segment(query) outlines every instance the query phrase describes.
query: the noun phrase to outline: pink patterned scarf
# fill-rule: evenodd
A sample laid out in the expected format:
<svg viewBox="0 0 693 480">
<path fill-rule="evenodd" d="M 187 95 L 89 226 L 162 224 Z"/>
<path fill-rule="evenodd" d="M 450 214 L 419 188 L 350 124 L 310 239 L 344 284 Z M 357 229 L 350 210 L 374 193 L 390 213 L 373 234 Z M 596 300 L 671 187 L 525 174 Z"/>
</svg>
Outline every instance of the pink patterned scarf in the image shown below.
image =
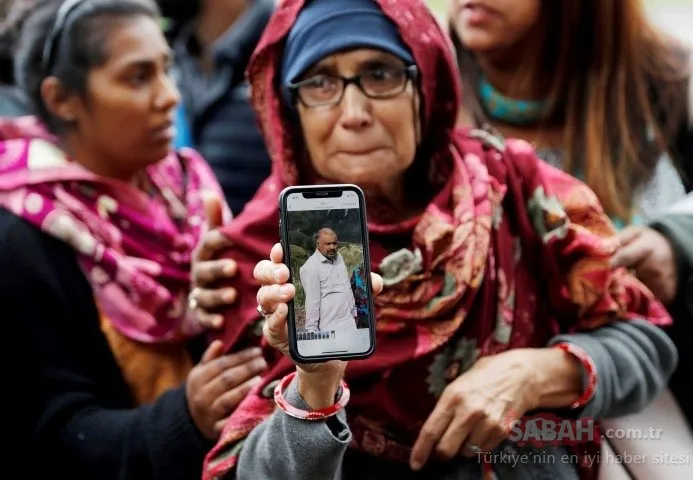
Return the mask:
<svg viewBox="0 0 693 480">
<path fill-rule="evenodd" d="M 202 332 L 188 311 L 187 298 L 190 287 L 191 255 L 202 235 L 206 220 L 203 198 L 209 193 L 223 197 L 213 172 L 201 157 L 189 149 L 169 156 L 145 170 L 151 187 L 149 195 L 129 184 L 95 175 L 69 159 L 56 145 L 55 140 L 33 116 L 12 120 L 0 120 L 0 206 L 73 247 L 87 278 L 91 284 L 99 309 L 120 333 L 133 340 L 145 343 L 159 343 L 179 340 Z M 228 208 L 224 215 L 230 220 Z"/>
</svg>

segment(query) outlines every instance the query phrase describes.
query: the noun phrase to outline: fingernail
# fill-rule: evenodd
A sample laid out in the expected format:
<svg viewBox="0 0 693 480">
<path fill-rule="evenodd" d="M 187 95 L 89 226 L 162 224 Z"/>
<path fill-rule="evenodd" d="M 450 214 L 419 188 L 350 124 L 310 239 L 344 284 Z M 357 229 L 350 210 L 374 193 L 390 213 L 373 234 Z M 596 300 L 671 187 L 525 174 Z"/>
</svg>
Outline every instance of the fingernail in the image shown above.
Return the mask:
<svg viewBox="0 0 693 480">
<path fill-rule="evenodd" d="M 275 271 L 275 275 L 274 277 L 276 282 L 281 282 L 281 274 L 282 270 L 281 268 L 277 268 Z"/>
<path fill-rule="evenodd" d="M 223 325 L 224 321 L 223 317 L 220 316 L 216 316 L 213 321 L 213 326 L 217 328 L 219 328 Z"/>
<path fill-rule="evenodd" d="M 413 460 L 410 462 L 410 466 L 412 470 L 417 471 L 421 469 L 422 465 L 418 460 Z"/>
<path fill-rule="evenodd" d="M 258 370 L 258 371 L 267 369 L 267 364 L 264 359 L 265 358 L 260 357 L 253 361 L 253 365 L 254 369 Z"/>
<path fill-rule="evenodd" d="M 262 349 L 258 347 L 252 347 L 254 348 L 250 349 L 250 353 L 252 356 L 256 356 L 261 355 L 262 351 Z"/>
<path fill-rule="evenodd" d="M 236 293 L 235 289 L 228 289 L 224 291 L 223 295 L 223 299 L 225 302 L 229 302 L 229 303 L 234 301 L 236 297 Z"/>
<path fill-rule="evenodd" d="M 260 376 L 257 376 L 250 380 L 252 385 L 256 385 L 260 383 L 261 383 L 262 379 Z"/>
<path fill-rule="evenodd" d="M 228 262 L 226 266 L 224 268 L 224 273 L 229 276 L 234 274 L 235 270 L 235 263 L 233 262 Z"/>
<path fill-rule="evenodd" d="M 290 295 L 292 290 L 290 285 L 283 285 L 280 289 L 280 291 L 283 296 L 287 296 Z"/>
</svg>

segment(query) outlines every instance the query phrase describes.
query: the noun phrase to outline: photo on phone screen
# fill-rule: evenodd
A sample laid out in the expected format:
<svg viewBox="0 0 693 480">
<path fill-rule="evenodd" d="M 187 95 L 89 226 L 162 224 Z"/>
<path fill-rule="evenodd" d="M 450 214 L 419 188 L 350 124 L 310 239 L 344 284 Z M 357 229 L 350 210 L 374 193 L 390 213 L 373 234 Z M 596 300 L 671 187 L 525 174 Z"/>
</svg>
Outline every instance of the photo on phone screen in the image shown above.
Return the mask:
<svg viewBox="0 0 693 480">
<path fill-rule="evenodd" d="M 293 312 L 297 353 L 303 358 L 337 357 L 365 354 L 371 350 L 371 324 L 373 316 L 367 265 L 368 260 L 366 235 L 362 204 L 356 190 L 339 190 L 326 193 L 316 192 L 289 192 L 285 198 L 283 221 L 285 226 L 284 233 L 287 237 L 284 243 L 289 251 L 286 259 L 290 264 L 291 276 L 296 292 L 293 303 Z"/>
</svg>

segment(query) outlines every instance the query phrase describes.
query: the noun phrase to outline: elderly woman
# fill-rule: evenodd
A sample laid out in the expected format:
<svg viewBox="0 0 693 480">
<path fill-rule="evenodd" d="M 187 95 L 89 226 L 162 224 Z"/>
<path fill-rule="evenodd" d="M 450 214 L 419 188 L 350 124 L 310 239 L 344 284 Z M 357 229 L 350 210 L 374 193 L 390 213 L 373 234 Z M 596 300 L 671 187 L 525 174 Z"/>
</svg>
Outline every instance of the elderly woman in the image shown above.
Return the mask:
<svg viewBox="0 0 693 480">
<path fill-rule="evenodd" d="M 601 418 L 639 410 L 663 388 L 677 361 L 674 346 L 656 325 L 670 322 L 663 308 L 636 279 L 608 265 L 615 248 L 614 231 L 593 193 L 577 180 L 540 162 L 526 143 L 512 140 L 505 144 L 480 132 L 455 130 L 461 88 L 447 39 L 423 2 L 417 0 L 287 0 L 276 11 L 248 69 L 254 99 L 274 162 L 273 174 L 246 209 L 225 231 L 233 244 L 229 254 L 239 267 L 238 300 L 229 310 L 223 338 L 229 345 L 247 331 L 257 331 L 258 309 L 263 317 L 270 371 L 231 416 L 220 441 L 206 461 L 205 479 L 470 478 L 588 478 L 594 469 L 595 433 L 552 443 L 524 444 L 510 428 L 526 415 Z M 363 187 L 366 193 L 375 286 L 387 285 L 376 299 L 378 341 L 376 353 L 368 360 L 295 366 L 287 357 L 287 302 L 295 292 L 276 240 L 278 191 L 288 184 L 353 181 Z M 251 275 L 262 285 L 256 295 Z M 572 440 L 575 457 L 566 456 Z M 268 251 L 271 259 L 256 263 Z"/>
</svg>

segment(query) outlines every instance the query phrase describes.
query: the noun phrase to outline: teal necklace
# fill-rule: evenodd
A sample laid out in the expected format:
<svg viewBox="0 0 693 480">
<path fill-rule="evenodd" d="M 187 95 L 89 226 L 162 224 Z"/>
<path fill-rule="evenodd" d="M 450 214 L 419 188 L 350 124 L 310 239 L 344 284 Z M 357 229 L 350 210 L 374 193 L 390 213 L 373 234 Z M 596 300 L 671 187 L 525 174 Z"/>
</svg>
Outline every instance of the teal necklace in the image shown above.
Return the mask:
<svg viewBox="0 0 693 480">
<path fill-rule="evenodd" d="M 542 119 L 547 108 L 547 101 L 537 101 L 517 100 L 506 96 L 495 89 L 484 76 L 482 78 L 479 85 L 479 95 L 482 106 L 489 116 L 494 120 L 511 125 L 522 126 L 534 124 Z"/>
<path fill-rule="evenodd" d="M 547 101 L 531 101 L 517 100 L 507 97 L 498 91 L 483 77 L 479 85 L 479 95 L 482 106 L 492 120 L 515 126 L 525 126 L 538 123 L 543 117 L 547 107 Z M 643 218 L 634 211 L 630 219 L 625 219 L 614 217 L 610 218 L 619 231 L 630 224 L 635 225 L 643 224 Z M 579 169 L 573 175 L 583 180 L 584 176 Z M 543 158 L 550 152 L 546 150 L 543 155 L 539 152 L 539 156 Z"/>
</svg>

